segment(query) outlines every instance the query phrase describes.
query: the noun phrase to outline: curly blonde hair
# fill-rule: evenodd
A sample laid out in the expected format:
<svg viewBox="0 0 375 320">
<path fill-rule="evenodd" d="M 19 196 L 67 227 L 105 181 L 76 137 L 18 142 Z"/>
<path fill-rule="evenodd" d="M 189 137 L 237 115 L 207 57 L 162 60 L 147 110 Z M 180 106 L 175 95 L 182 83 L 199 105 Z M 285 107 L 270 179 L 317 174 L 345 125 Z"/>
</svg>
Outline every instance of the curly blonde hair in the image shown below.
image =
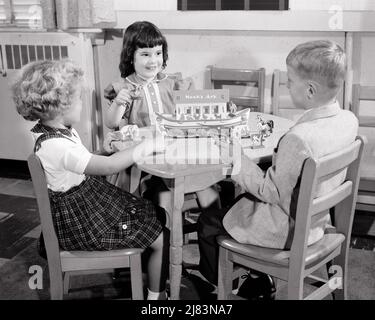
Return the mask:
<svg viewBox="0 0 375 320">
<path fill-rule="evenodd" d="M 15 103 L 18 113 L 23 116 L 26 120 L 34 121 L 39 119 L 43 121 L 54 119 L 57 115 L 62 114 L 70 107 L 72 96 L 83 82 L 83 71 L 70 60 L 50 61 L 52 60 L 44 60 L 27 64 L 21 70 L 19 75 L 16 79 L 12 86 L 13 99 Z"/>
</svg>

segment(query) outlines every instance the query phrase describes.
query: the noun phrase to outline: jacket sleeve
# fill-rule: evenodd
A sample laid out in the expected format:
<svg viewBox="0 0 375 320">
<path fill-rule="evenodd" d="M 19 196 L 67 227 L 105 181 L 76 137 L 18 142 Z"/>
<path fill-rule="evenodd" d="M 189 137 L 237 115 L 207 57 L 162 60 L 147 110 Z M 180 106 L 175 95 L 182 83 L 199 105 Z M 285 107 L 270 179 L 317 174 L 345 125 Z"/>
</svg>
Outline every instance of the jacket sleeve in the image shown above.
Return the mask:
<svg viewBox="0 0 375 320">
<path fill-rule="evenodd" d="M 311 155 L 311 151 L 303 140 L 292 132 L 283 137 L 279 144 L 278 150 L 274 157 L 272 165 L 265 173 L 250 159 L 243 155 L 241 158 L 241 163 L 235 165 L 239 166 L 238 174 L 231 178 L 236 182 L 247 192 L 251 193 L 261 201 L 273 204 L 278 204 L 283 197 L 291 195 L 300 175 L 304 160 Z"/>
</svg>

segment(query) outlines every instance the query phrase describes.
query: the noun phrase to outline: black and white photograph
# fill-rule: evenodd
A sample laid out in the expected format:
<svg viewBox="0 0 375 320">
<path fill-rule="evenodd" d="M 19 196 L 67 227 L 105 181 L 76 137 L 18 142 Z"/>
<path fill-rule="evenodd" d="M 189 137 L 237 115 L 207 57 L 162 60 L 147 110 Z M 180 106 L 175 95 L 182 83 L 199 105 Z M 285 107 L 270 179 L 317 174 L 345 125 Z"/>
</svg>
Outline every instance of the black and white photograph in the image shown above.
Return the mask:
<svg viewBox="0 0 375 320">
<path fill-rule="evenodd" d="M 260 301 L 272 304 L 279 300 L 375 300 L 375 0 L 6 0 L 0 0 L 0 301 L 40 300 L 93 301 L 115 301 L 117 307 L 123 302 L 135 319 L 154 316 L 158 318 L 231 318 L 241 314 L 241 308 Z"/>
</svg>

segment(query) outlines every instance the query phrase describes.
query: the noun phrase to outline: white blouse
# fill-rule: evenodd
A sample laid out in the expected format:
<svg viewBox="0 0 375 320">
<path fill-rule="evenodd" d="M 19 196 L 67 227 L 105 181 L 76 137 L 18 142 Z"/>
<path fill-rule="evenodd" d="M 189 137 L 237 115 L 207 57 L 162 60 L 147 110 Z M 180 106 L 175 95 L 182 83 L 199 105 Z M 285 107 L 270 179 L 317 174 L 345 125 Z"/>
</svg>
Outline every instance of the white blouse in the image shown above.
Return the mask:
<svg viewBox="0 0 375 320">
<path fill-rule="evenodd" d="M 82 143 L 80 138 L 75 129 L 72 129 L 72 136 L 65 138 L 51 138 L 46 140 L 41 143 L 41 148 L 36 153 L 40 159 L 45 172 L 48 188 L 54 191 L 60 192 L 64 192 L 75 186 L 79 185 L 85 178 L 84 171 L 92 155 Z M 35 140 L 41 135 L 39 133 L 34 135 Z"/>
</svg>

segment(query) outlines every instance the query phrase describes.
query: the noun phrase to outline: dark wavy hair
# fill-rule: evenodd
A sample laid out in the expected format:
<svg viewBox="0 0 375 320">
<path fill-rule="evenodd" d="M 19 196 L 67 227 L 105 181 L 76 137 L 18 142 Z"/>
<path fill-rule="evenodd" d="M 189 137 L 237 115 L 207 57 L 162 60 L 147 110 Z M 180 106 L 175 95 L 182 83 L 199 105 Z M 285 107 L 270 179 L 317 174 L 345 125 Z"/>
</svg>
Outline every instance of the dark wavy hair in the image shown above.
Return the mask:
<svg viewBox="0 0 375 320">
<path fill-rule="evenodd" d="M 167 64 L 166 63 L 168 59 L 168 48 L 166 38 L 162 34 L 160 30 L 153 24 L 147 21 L 139 21 L 130 25 L 126 30 L 124 34 L 122 52 L 121 52 L 119 68 L 120 69 L 121 77 L 124 78 L 131 74 L 135 72 L 133 63 L 135 51 L 139 48 L 151 48 L 160 45 L 162 46 L 163 54 L 163 68 L 165 68 Z"/>
</svg>

